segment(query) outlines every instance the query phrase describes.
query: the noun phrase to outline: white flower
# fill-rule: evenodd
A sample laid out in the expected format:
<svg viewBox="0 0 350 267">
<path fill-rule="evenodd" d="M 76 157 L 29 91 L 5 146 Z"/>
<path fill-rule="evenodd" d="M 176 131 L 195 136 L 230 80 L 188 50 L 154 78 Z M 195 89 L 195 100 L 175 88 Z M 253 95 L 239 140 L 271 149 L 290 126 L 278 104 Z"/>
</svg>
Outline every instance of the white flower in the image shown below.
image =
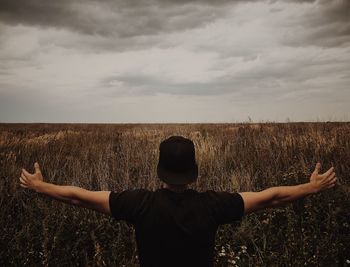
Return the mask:
<svg viewBox="0 0 350 267">
<path fill-rule="evenodd" d="M 236 261 L 234 260 L 228 260 L 228 262 L 234 265 L 235 263 L 236 265 Z"/>
</svg>

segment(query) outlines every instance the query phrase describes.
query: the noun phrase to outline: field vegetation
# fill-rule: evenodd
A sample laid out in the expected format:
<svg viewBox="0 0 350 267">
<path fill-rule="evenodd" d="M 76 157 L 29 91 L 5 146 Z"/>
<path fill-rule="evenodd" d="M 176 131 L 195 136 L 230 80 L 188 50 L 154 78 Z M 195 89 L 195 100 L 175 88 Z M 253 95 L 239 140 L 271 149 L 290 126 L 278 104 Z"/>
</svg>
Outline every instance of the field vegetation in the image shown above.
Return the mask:
<svg viewBox="0 0 350 267">
<path fill-rule="evenodd" d="M 138 262 L 133 228 L 124 222 L 118 222 L 105 215 L 55 201 L 45 196 L 21 188 L 18 181 L 22 167 L 33 172 L 33 163 L 38 160 L 46 181 L 63 185 L 73 185 L 92 190 L 110 190 L 119 191 L 132 188 L 158 189 L 160 185 L 156 172 L 160 142 L 171 135 L 181 135 L 192 139 L 196 147 L 196 155 L 200 170 L 198 181 L 190 187 L 198 190 L 257 191 L 276 185 L 291 185 L 307 182 L 317 161 L 321 162 L 323 171 L 334 165 L 339 184 L 328 191 L 302 199 L 283 207 L 265 210 L 245 217 L 241 223 L 221 226 L 216 237 L 215 256 L 216 266 L 350 266 L 350 170 L 350 123 L 312 123 L 171 124 L 0 124 L 0 205 L 1 209 L 0 266 L 137 266 Z"/>
</svg>

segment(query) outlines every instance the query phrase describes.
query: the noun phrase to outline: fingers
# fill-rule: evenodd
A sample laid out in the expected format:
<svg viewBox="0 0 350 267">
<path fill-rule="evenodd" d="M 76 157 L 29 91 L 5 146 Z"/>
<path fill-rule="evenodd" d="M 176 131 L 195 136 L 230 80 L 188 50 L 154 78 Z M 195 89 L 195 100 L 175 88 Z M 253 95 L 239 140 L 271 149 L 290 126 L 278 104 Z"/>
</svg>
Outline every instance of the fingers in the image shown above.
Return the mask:
<svg viewBox="0 0 350 267">
<path fill-rule="evenodd" d="M 33 174 L 31 174 L 27 171 L 24 169 L 22 169 L 22 173 L 27 177 L 31 176 Z"/>
<path fill-rule="evenodd" d="M 327 189 L 331 188 L 335 186 L 335 182 L 334 184 L 331 184 L 327 186 Z"/>
<path fill-rule="evenodd" d="M 34 165 L 35 173 L 40 173 L 40 167 L 38 163 L 39 162 L 35 162 Z"/>
<path fill-rule="evenodd" d="M 331 184 L 334 184 L 335 185 L 337 180 L 336 176 L 331 182 Z"/>
<path fill-rule="evenodd" d="M 334 168 L 335 167 L 332 167 L 326 171 L 323 175 L 326 177 L 327 177 L 333 172 Z"/>
<path fill-rule="evenodd" d="M 321 167 L 321 163 L 317 162 L 316 166 L 315 167 L 314 173 L 317 174 L 319 173 Z"/>
<path fill-rule="evenodd" d="M 20 179 L 20 181 L 22 184 L 26 184 L 27 183 L 22 177 L 18 178 Z"/>
<path fill-rule="evenodd" d="M 20 181 L 20 186 L 24 188 L 28 188 L 28 181 L 24 174 L 22 172 L 20 179 L 19 177 Z"/>
<path fill-rule="evenodd" d="M 28 182 L 28 178 L 22 173 L 21 174 L 21 178 L 26 182 Z"/>
<path fill-rule="evenodd" d="M 327 184 L 327 188 L 326 186 L 327 189 L 334 187 L 336 185 L 337 177 L 334 177 L 330 180 L 329 181 Z"/>
<path fill-rule="evenodd" d="M 336 180 L 337 182 L 337 177 L 335 177 L 335 172 L 333 172 L 332 175 L 329 176 L 328 180 L 330 183 L 334 182 L 334 184 Z"/>
<path fill-rule="evenodd" d="M 336 177 L 334 178 L 333 179 L 328 185 L 327 188 L 331 188 L 335 186 L 336 184 L 337 178 Z"/>
<path fill-rule="evenodd" d="M 327 178 L 327 180 L 331 180 L 335 177 L 336 173 L 334 172 L 332 172 Z"/>
</svg>

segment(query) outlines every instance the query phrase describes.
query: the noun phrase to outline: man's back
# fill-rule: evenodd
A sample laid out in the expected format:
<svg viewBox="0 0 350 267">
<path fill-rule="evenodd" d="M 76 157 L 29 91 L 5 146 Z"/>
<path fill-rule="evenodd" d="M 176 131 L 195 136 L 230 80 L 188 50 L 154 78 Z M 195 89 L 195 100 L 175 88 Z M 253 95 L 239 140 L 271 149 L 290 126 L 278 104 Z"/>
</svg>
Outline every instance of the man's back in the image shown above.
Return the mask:
<svg viewBox="0 0 350 267">
<path fill-rule="evenodd" d="M 244 206 L 242 197 L 238 193 L 218 192 L 211 191 L 201 192 L 189 189 L 179 193 L 164 188 L 159 189 L 154 192 L 140 189 L 134 190 L 127 190 L 119 193 L 111 192 L 109 201 L 111 212 L 113 217 L 119 220 L 124 220 L 131 223 L 135 226 L 136 238 L 141 266 L 212 266 L 215 237 L 216 231 L 219 225 L 233 222 L 241 219 L 244 213 Z"/>
</svg>

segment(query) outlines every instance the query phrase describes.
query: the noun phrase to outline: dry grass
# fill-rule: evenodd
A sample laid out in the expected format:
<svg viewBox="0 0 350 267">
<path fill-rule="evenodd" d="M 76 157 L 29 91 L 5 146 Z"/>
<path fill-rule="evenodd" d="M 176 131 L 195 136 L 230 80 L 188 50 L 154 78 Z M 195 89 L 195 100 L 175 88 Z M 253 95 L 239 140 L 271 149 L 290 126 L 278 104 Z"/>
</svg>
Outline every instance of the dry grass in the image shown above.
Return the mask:
<svg viewBox="0 0 350 267">
<path fill-rule="evenodd" d="M 216 266 L 344 266 L 350 258 L 350 207 L 349 200 L 350 123 L 290 123 L 284 124 L 264 123 L 260 124 L 119 124 L 112 125 L 56 124 L 0 124 L 0 187 L 1 223 L 3 230 L 0 236 L 0 266 L 133 266 L 138 264 L 133 229 L 123 222 L 116 222 L 106 216 L 60 203 L 35 193 L 26 191 L 19 187 L 18 178 L 22 167 L 32 170 L 33 162 L 38 161 L 41 165 L 44 176 L 49 182 L 81 186 L 93 190 L 122 190 L 128 188 L 141 188 L 156 189 L 160 184 L 156 176 L 159 142 L 170 135 L 181 135 L 191 138 L 195 143 L 200 172 L 200 177 L 193 187 L 201 191 L 208 189 L 235 191 L 259 190 L 276 185 L 289 185 L 306 182 L 317 161 L 321 161 L 324 169 L 334 165 L 340 185 L 330 191 L 301 200 L 282 208 L 267 210 L 245 217 L 240 225 L 225 225 L 219 229 L 216 241 Z"/>
</svg>

